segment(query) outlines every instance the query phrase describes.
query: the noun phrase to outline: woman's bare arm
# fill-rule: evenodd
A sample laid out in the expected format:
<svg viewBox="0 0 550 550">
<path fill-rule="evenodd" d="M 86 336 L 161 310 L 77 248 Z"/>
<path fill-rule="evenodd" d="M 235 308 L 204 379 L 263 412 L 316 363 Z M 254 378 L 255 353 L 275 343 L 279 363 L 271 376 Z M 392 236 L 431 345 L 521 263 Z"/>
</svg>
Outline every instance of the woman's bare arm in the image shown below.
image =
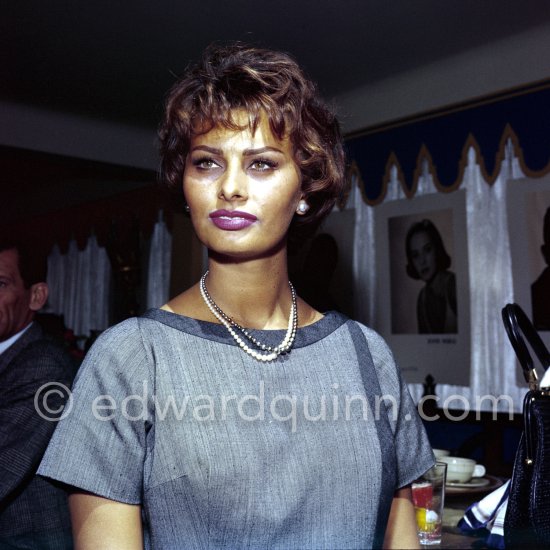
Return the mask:
<svg viewBox="0 0 550 550">
<path fill-rule="evenodd" d="M 89 493 L 78 492 L 69 495 L 69 504 L 71 515 L 75 550 L 94 550 L 100 548 L 104 550 L 143 550 L 141 511 L 141 506 L 122 503 L 111 500 Z"/>
<path fill-rule="evenodd" d="M 412 495 L 410 487 L 407 486 L 395 492 L 392 504 L 384 541 L 384 548 L 391 549 L 419 549 L 420 547 L 417 531 L 414 507 L 412 501 Z"/>
</svg>

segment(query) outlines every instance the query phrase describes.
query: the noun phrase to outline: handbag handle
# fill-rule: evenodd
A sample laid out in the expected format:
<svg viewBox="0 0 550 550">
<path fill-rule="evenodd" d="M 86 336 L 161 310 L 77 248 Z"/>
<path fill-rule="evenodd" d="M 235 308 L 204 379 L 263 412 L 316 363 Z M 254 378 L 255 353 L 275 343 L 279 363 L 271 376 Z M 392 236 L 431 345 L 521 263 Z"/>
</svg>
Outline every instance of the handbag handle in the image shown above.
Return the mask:
<svg viewBox="0 0 550 550">
<path fill-rule="evenodd" d="M 519 305 L 515 304 L 507 304 L 502 310 L 502 316 L 505 328 L 509 338 L 521 365 L 525 379 L 531 390 L 536 390 L 538 386 L 536 373 L 532 357 L 524 341 L 523 336 L 525 337 L 541 363 L 545 371 L 550 365 L 550 353 L 529 319 Z"/>
</svg>

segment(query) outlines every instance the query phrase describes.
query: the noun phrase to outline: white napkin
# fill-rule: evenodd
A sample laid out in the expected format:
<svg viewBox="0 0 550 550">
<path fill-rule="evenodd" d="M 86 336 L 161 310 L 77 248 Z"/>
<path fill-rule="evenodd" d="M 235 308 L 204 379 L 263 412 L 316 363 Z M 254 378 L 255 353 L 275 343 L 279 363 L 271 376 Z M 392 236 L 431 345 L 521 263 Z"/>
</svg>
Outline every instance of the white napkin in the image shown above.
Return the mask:
<svg viewBox="0 0 550 550">
<path fill-rule="evenodd" d="M 463 518 L 459 521 L 458 526 L 463 532 L 470 532 L 484 529 L 489 532 L 486 542 L 487 546 L 491 548 L 504 548 L 504 520 L 507 507 L 510 481 L 507 481 L 505 484 L 489 494 L 480 501 L 470 506 L 466 512 Z"/>
<path fill-rule="evenodd" d="M 539 387 L 546 387 L 550 386 L 550 368 L 548 368 L 545 373 L 539 385 Z"/>
</svg>

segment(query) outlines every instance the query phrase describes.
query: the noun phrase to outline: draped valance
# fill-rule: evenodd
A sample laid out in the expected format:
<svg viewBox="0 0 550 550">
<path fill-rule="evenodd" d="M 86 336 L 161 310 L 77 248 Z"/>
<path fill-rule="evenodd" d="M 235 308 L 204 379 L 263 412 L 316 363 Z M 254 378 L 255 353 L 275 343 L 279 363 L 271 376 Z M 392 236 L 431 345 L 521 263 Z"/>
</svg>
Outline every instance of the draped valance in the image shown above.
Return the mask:
<svg viewBox="0 0 550 550">
<path fill-rule="evenodd" d="M 348 137 L 346 144 L 352 171 L 359 177 L 367 202 L 375 204 L 384 200 L 390 178 L 390 167 L 396 166 L 407 197 L 414 196 L 423 164 L 427 164 L 435 185 L 441 191 L 448 191 L 457 187 L 463 179 L 463 173 L 467 163 L 467 151 L 473 146 L 484 179 L 489 183 L 493 183 L 497 177 L 506 144 L 510 138 L 524 175 L 538 177 L 550 172 L 550 80 L 549 80 L 474 101 L 373 128 Z"/>
</svg>

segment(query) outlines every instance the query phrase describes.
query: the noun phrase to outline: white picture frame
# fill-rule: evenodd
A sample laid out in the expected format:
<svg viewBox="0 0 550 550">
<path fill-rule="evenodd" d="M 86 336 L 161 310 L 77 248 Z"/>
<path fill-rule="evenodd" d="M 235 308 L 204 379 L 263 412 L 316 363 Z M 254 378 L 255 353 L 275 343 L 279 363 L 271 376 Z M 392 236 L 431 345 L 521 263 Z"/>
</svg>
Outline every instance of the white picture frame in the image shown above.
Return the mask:
<svg viewBox="0 0 550 550">
<path fill-rule="evenodd" d="M 376 257 L 378 288 L 376 299 L 376 326 L 390 346 L 408 383 L 423 383 L 428 375 L 432 376 L 437 384 L 470 385 L 470 288 L 469 283 L 465 192 L 461 190 L 445 194 L 440 193 L 387 202 L 377 206 L 375 214 Z M 405 243 L 408 230 L 416 223 L 428 219 L 438 230 L 451 263 L 447 271 L 454 274 L 456 298 L 456 321 L 455 328 L 447 323 L 438 325 L 446 328 L 422 332 L 420 316 L 417 312 L 420 293 L 426 283 L 421 280 L 416 280 L 407 275 L 407 258 Z"/>
<path fill-rule="evenodd" d="M 531 319 L 544 342 L 550 349 L 550 328 L 546 325 L 540 325 L 534 317 L 533 305 L 531 286 L 541 275 L 544 270 L 550 267 L 545 263 L 541 248 L 543 244 L 543 224 L 546 213 L 550 208 L 550 174 L 538 179 L 525 178 L 507 181 L 507 205 L 508 227 L 512 265 L 514 300 L 525 312 L 527 316 Z M 517 375 L 518 385 L 523 386 L 525 382 L 518 364 Z M 541 379 L 543 374 L 539 369 L 538 374 Z M 534 357 L 535 365 L 538 365 L 538 360 Z"/>
</svg>

